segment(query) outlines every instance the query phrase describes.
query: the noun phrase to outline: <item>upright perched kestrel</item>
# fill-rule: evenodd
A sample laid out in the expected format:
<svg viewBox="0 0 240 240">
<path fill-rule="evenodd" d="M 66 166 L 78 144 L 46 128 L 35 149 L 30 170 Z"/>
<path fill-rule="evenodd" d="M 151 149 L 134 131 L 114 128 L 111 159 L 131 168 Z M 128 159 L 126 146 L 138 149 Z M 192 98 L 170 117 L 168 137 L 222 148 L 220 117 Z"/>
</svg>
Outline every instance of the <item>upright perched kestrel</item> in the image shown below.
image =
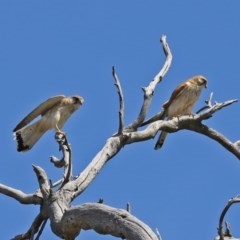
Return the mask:
<svg viewBox="0 0 240 240">
<path fill-rule="evenodd" d="M 201 91 L 204 87 L 207 87 L 207 80 L 205 77 L 201 76 L 196 76 L 189 79 L 178 86 L 173 92 L 169 100 L 163 104 L 163 111 L 160 116 L 156 120 L 156 117 L 153 117 L 148 120 L 142 124 L 142 126 L 153 122 L 157 120 L 163 120 L 164 118 L 171 119 L 174 117 L 185 115 L 192 115 L 192 110 L 200 95 Z M 159 137 L 154 149 L 158 149 L 161 148 L 167 135 L 167 132 L 163 131 L 162 131 Z"/>
<path fill-rule="evenodd" d="M 34 145 L 41 137 L 47 130 L 54 129 L 60 133 L 62 128 L 64 124 L 71 115 L 74 112 L 83 104 L 84 100 L 81 96 L 75 96 L 67 97 L 63 95 L 59 95 L 48 99 L 37 107 L 24 118 L 13 130 L 17 143 L 17 151 L 21 152 L 22 151 L 27 151 L 31 149 Z M 39 120 L 29 125 L 28 124 L 39 116 L 42 116 Z"/>
</svg>

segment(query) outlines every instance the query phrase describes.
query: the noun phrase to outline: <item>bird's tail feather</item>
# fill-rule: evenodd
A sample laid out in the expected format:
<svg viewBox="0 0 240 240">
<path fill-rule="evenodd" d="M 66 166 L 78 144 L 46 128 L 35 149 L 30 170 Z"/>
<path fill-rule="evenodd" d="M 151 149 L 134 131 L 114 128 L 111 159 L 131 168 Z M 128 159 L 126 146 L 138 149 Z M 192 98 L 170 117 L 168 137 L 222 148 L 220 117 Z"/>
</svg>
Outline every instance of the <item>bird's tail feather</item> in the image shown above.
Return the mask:
<svg viewBox="0 0 240 240">
<path fill-rule="evenodd" d="M 42 122 L 38 121 L 34 123 L 19 130 L 14 133 L 17 143 L 17 151 L 22 152 L 30 150 L 34 145 L 46 131 L 44 128 L 41 128 L 41 123 Z"/>
<path fill-rule="evenodd" d="M 162 131 L 158 139 L 158 140 L 155 145 L 154 149 L 156 150 L 160 149 L 163 145 L 166 137 L 168 133 L 164 131 Z"/>
</svg>

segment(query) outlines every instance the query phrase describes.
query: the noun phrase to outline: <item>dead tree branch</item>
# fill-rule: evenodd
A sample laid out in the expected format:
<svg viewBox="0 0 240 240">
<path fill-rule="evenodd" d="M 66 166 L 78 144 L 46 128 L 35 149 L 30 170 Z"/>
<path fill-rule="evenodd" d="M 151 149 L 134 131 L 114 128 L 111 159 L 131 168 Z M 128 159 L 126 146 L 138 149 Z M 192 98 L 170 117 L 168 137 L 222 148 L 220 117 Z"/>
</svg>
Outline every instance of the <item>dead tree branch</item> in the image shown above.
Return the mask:
<svg viewBox="0 0 240 240">
<path fill-rule="evenodd" d="M 38 181 L 39 185 L 43 198 L 44 199 L 48 198 L 49 193 L 50 189 L 47 176 L 44 170 L 41 168 L 37 166 L 33 165 L 33 169 L 36 174 Z"/>
<path fill-rule="evenodd" d="M 240 198 L 237 196 L 238 197 L 231 198 L 226 205 L 223 210 L 220 216 L 219 221 L 218 232 L 219 236 L 219 240 L 223 240 L 229 237 L 229 238 L 233 239 L 231 234 L 230 232 L 230 228 L 229 224 L 226 224 L 226 229 L 224 232 L 223 227 L 223 221 L 225 216 L 229 209 L 232 205 L 232 204 L 237 203 L 239 203 L 240 202 Z"/>
<path fill-rule="evenodd" d="M 209 108 L 213 106 L 212 105 L 213 92 L 212 92 L 209 97 L 209 99 L 205 101 L 206 104 L 207 105 L 203 107 L 196 112 L 196 114 L 197 114 L 203 111 L 204 110 Z"/>
<path fill-rule="evenodd" d="M 55 135 L 55 139 L 59 145 L 59 149 L 62 151 L 63 155 L 61 159 L 59 160 L 57 157 L 53 156 L 50 157 L 50 161 L 55 165 L 53 166 L 60 168 L 64 167 L 64 177 L 62 181 L 61 187 L 70 180 L 72 173 L 72 151 L 67 139 L 65 135 L 60 133 L 56 133 Z M 54 187 L 56 184 L 55 182 Z"/>
<path fill-rule="evenodd" d="M 24 239 L 34 240 L 34 236 L 38 231 L 41 226 L 45 227 L 46 220 L 44 216 L 41 215 L 43 214 L 38 214 L 38 215 L 34 220 L 31 226 L 27 232 L 16 236 L 11 240 L 26 240 Z M 40 235 L 42 232 L 41 230 Z"/>
<path fill-rule="evenodd" d="M 240 152 L 238 142 L 232 142 L 226 137 L 222 134 L 212 128 L 202 124 L 201 121 L 208 119 L 216 112 L 223 108 L 228 106 L 237 101 L 238 100 L 231 100 L 221 103 L 217 103 L 210 108 L 203 112 L 203 113 L 192 116 L 186 116 L 176 117 L 170 120 L 166 121 L 159 120 L 149 125 L 145 130 L 127 133 L 125 133 L 126 138 L 126 144 L 128 144 L 140 141 L 144 141 L 153 138 L 159 130 L 163 130 L 169 132 L 174 132 L 185 129 L 200 133 L 218 142 L 219 143 L 230 152 L 235 155 L 240 160 Z"/>
<path fill-rule="evenodd" d="M 72 233 L 71 240 L 78 234 L 80 228 L 81 229 L 87 230 L 92 229 L 101 234 L 109 234 L 113 236 L 130 240 L 156 240 L 158 239 L 156 235 L 147 225 L 142 222 L 125 210 L 113 208 L 108 206 L 104 204 L 92 203 L 87 203 L 80 206 L 74 207 L 70 209 L 65 212 L 63 217 L 61 226 L 64 232 L 68 232 L 68 238 Z"/>
<path fill-rule="evenodd" d="M 114 67 L 112 67 L 112 74 L 114 78 L 115 82 L 115 86 L 117 87 L 119 98 L 120 109 L 119 112 L 119 125 L 118 134 L 121 134 L 123 130 L 124 124 L 124 99 L 122 90 L 120 82 L 117 75 Z"/>
<path fill-rule="evenodd" d="M 167 42 L 167 39 L 165 35 L 163 35 L 160 40 L 163 48 L 164 53 L 166 57 L 165 62 L 162 68 L 153 79 L 149 84 L 147 87 L 143 87 L 142 89 L 144 93 L 144 99 L 143 104 L 141 108 L 140 112 L 136 120 L 126 128 L 128 129 L 132 129 L 136 130 L 143 122 L 146 116 L 154 94 L 157 84 L 161 82 L 164 76 L 165 76 L 169 69 L 171 65 L 172 59 L 172 54 Z"/>
<path fill-rule="evenodd" d="M 42 199 L 37 193 L 29 194 L 24 193 L 18 189 L 12 188 L 3 184 L 0 184 L 0 193 L 4 194 L 5 195 L 13 198 L 23 204 L 33 204 L 38 205 L 42 203 Z"/>
</svg>

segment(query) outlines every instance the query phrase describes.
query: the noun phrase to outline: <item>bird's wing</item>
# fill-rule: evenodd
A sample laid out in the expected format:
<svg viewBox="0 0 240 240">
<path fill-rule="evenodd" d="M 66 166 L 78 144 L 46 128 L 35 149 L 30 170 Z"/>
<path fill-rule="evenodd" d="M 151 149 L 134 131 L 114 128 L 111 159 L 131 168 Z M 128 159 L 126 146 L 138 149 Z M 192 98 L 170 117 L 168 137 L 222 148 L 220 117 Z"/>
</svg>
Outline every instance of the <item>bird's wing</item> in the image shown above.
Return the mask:
<svg viewBox="0 0 240 240">
<path fill-rule="evenodd" d="M 170 106 L 173 101 L 175 100 L 183 93 L 187 86 L 186 82 L 185 82 L 181 84 L 173 91 L 169 100 L 163 104 L 163 108 L 166 109 Z"/>
<path fill-rule="evenodd" d="M 15 132 L 20 129 L 27 125 L 29 123 L 33 120 L 40 115 L 43 115 L 51 108 L 56 104 L 60 102 L 66 96 L 62 95 L 58 95 L 48 99 L 42 103 L 38 106 L 32 111 L 22 120 L 17 125 L 13 130 L 13 132 Z"/>
</svg>

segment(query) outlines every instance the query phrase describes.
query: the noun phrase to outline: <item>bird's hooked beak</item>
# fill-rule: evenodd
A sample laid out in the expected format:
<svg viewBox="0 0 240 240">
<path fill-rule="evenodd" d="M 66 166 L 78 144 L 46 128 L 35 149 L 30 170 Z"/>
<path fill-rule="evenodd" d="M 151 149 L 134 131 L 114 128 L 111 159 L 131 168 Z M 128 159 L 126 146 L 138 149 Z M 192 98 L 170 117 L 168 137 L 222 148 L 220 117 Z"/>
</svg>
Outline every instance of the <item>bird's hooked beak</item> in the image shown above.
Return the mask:
<svg viewBox="0 0 240 240">
<path fill-rule="evenodd" d="M 206 78 L 203 78 L 205 87 L 206 89 L 207 87 L 208 82 Z"/>
<path fill-rule="evenodd" d="M 202 86 L 203 84 L 205 88 L 207 88 L 207 84 L 208 82 L 206 78 L 204 77 L 201 78 L 202 82 Z"/>
</svg>

